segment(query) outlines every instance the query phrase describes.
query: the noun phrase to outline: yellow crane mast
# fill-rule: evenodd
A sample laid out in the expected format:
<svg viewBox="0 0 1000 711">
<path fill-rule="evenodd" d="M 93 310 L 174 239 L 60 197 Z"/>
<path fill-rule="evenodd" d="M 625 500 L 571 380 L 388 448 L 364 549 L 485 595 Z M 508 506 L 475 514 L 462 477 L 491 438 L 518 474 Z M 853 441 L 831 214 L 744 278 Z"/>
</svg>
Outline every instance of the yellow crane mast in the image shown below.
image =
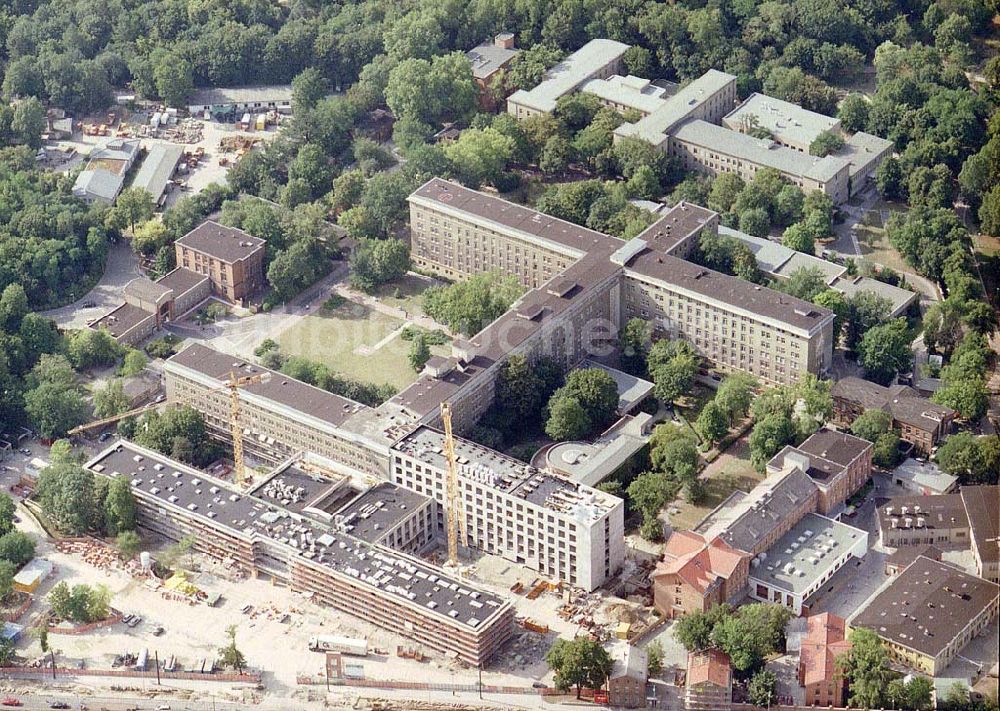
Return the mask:
<svg viewBox="0 0 1000 711">
<path fill-rule="evenodd" d="M 447 526 L 448 562 L 453 566 L 459 566 L 458 545 L 459 527 L 464 528 L 464 521 L 462 515 L 463 508 L 459 487 L 457 465 L 451 419 L 451 408 L 449 403 L 445 402 L 441 404 L 441 414 L 445 433 L 444 448 L 448 467 L 446 493 L 447 507 Z"/>
<path fill-rule="evenodd" d="M 245 469 L 243 447 L 243 435 L 240 423 L 239 389 L 251 384 L 265 382 L 270 379 L 270 373 L 263 373 L 246 376 L 239 376 L 231 372 L 228 379 L 217 388 L 213 388 L 204 393 L 206 395 L 226 389 L 230 391 L 230 425 L 233 442 L 234 464 L 234 482 L 243 483 L 245 475 Z M 169 400 L 165 402 L 153 403 L 112 416 L 95 420 L 76 427 L 68 431 L 67 435 L 75 435 L 85 431 L 113 423 L 131 416 L 135 416 L 162 405 L 178 404 Z"/>
</svg>

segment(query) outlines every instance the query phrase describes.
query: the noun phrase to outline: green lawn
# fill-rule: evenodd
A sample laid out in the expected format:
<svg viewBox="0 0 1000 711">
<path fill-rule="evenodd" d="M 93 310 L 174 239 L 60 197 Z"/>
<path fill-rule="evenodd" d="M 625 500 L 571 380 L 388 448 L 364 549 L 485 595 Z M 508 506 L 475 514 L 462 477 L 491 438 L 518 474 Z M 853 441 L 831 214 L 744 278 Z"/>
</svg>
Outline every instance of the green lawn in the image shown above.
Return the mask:
<svg viewBox="0 0 1000 711">
<path fill-rule="evenodd" d="M 704 478 L 707 493 L 698 505 L 690 504 L 679 498 L 669 506 L 679 509 L 677 513 L 671 514 L 669 519 L 672 527 L 677 530 L 690 530 L 735 490 L 749 491 L 764 478 L 754 470 L 750 463 L 745 441 L 739 441 L 710 465 Z"/>
<path fill-rule="evenodd" d="M 363 305 L 349 301 L 334 310 L 323 310 L 303 318 L 281 334 L 278 340 L 284 355 L 305 357 L 325 364 L 345 376 L 360 381 L 376 384 L 389 383 L 400 390 L 416 380 L 417 374 L 410 368 L 407 357 L 410 345 L 397 334 L 389 338 L 405 324 L 402 320 L 374 311 Z M 448 347 L 434 347 L 433 352 L 444 354 L 448 353 Z"/>
<path fill-rule="evenodd" d="M 899 272 L 913 272 L 912 268 L 904 262 L 901 256 L 890 244 L 885 231 L 881 213 L 875 210 L 871 210 L 866 213 L 855 229 L 863 257 Z M 893 209 L 887 205 L 888 209 Z"/>
<path fill-rule="evenodd" d="M 383 285 L 375 294 L 382 303 L 405 311 L 410 314 L 418 314 L 423 315 L 422 302 L 422 295 L 434 282 L 427 278 L 412 274 L 408 274 L 400 279 L 390 284 Z"/>
</svg>

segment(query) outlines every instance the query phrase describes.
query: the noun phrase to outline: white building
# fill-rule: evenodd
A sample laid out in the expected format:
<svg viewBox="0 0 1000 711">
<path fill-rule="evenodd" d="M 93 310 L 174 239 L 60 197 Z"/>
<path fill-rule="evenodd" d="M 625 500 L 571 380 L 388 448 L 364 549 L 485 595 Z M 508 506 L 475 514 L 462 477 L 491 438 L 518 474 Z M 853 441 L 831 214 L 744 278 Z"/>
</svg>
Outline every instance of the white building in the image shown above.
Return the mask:
<svg viewBox="0 0 1000 711">
<path fill-rule="evenodd" d="M 623 501 L 617 497 L 548 473 L 470 441 L 456 438 L 455 443 L 464 513 L 465 530 L 459 538 L 465 545 L 524 565 L 548 577 L 590 591 L 600 586 L 619 569 L 625 555 Z M 443 517 L 446 508 L 447 464 L 444 452 L 444 434 L 423 425 L 396 444 L 392 450 L 391 479 L 395 483 L 436 499 Z"/>
<path fill-rule="evenodd" d="M 750 596 L 757 600 L 786 605 L 797 615 L 802 614 L 804 602 L 821 588 L 836 572 L 853 558 L 861 558 L 866 554 L 868 546 L 868 532 L 814 513 L 810 513 L 776 542 L 766 553 L 755 558 L 752 562 L 748 580 Z"/>
</svg>

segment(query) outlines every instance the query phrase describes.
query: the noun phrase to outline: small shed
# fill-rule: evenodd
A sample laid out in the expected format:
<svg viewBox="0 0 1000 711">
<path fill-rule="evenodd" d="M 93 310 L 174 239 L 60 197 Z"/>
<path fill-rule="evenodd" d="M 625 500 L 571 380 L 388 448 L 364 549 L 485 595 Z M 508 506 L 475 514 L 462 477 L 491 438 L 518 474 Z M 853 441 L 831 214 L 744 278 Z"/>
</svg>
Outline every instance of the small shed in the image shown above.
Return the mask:
<svg viewBox="0 0 1000 711">
<path fill-rule="evenodd" d="M 39 558 L 35 558 L 27 564 L 14 576 L 13 583 L 15 591 L 27 593 L 33 593 L 39 586 L 53 571 L 53 564 L 48 560 Z"/>
</svg>

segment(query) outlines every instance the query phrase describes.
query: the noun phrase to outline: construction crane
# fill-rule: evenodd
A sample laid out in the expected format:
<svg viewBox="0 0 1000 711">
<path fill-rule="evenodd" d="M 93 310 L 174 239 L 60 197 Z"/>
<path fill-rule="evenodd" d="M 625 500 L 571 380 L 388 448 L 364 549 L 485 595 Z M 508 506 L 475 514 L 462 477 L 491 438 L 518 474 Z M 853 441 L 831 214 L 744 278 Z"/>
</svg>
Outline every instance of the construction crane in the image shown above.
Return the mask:
<svg viewBox="0 0 1000 711">
<path fill-rule="evenodd" d="M 464 522 L 462 514 L 463 507 L 459 487 L 457 465 L 451 419 L 451 408 L 449 403 L 445 402 L 441 404 L 441 414 L 445 433 L 444 448 L 448 467 L 446 491 L 447 509 L 447 523 L 448 561 L 451 566 L 457 567 L 459 563 L 458 554 L 458 538 L 460 525 L 464 531 Z"/>
<path fill-rule="evenodd" d="M 243 435 L 240 423 L 239 389 L 252 384 L 267 382 L 272 374 L 268 372 L 245 376 L 238 376 L 231 371 L 229 379 L 218 387 L 205 391 L 204 396 L 224 390 L 230 390 L 230 425 L 233 444 L 235 479 L 236 483 L 243 483 L 245 472 L 243 445 Z M 169 400 L 165 402 L 156 402 L 112 416 L 92 421 L 69 430 L 67 434 L 72 435 L 113 423 L 123 419 L 141 414 L 162 404 L 179 404 L 174 401 Z"/>
</svg>

